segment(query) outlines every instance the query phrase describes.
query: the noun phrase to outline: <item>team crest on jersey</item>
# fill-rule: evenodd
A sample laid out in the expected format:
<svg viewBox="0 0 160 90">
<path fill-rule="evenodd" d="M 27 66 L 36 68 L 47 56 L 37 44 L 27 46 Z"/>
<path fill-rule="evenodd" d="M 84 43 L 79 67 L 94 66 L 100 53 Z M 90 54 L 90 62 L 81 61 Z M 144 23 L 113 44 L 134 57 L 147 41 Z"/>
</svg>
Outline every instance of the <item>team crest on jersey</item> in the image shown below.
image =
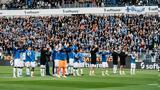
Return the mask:
<svg viewBox="0 0 160 90">
<path fill-rule="evenodd" d="M 28 51 L 27 54 L 29 57 L 31 55 L 31 51 Z"/>
</svg>

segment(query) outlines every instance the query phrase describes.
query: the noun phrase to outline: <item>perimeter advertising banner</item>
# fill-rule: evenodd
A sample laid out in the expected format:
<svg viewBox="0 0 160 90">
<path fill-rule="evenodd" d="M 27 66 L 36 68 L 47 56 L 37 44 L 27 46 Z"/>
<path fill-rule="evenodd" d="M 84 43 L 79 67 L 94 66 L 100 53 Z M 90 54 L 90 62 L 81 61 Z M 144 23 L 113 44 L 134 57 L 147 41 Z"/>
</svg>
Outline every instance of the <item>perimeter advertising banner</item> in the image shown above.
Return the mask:
<svg viewBox="0 0 160 90">
<path fill-rule="evenodd" d="M 126 6 L 126 13 L 129 14 L 140 14 L 153 13 L 158 13 L 158 6 Z"/>
<path fill-rule="evenodd" d="M 23 10 L 0 10 L 0 16 L 43 16 L 60 15 L 66 15 L 70 14 L 68 15 L 75 14 L 140 14 L 153 13 L 157 13 L 158 15 L 158 6 L 128 6 L 124 7 L 100 7 L 96 8 L 98 7 L 86 8 L 68 8 L 52 9 L 39 9 Z"/>
<path fill-rule="evenodd" d="M 142 62 L 141 64 L 140 62 L 140 68 L 143 69 L 149 69 L 150 70 L 155 69 L 159 69 L 160 68 L 160 64 L 155 62 L 156 63 L 153 63 L 149 62 L 151 63 L 146 63 Z"/>
</svg>

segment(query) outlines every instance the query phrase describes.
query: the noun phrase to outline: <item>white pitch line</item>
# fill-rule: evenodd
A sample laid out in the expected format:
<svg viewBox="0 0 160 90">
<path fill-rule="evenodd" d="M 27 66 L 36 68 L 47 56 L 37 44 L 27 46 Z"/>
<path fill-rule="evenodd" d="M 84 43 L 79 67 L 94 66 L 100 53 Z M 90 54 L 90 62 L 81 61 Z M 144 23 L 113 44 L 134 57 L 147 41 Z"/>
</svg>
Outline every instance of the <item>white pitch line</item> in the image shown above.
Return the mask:
<svg viewBox="0 0 160 90">
<path fill-rule="evenodd" d="M 12 78 L 14 77 L 7 76 L 3 76 L 0 78 Z"/>
<path fill-rule="evenodd" d="M 151 84 L 146 84 L 152 86 L 158 86 L 156 87 L 160 88 L 160 85 L 158 83 L 155 83 Z"/>
<path fill-rule="evenodd" d="M 153 84 L 147 84 L 153 86 L 158 86 L 160 84 L 155 83 Z"/>
</svg>

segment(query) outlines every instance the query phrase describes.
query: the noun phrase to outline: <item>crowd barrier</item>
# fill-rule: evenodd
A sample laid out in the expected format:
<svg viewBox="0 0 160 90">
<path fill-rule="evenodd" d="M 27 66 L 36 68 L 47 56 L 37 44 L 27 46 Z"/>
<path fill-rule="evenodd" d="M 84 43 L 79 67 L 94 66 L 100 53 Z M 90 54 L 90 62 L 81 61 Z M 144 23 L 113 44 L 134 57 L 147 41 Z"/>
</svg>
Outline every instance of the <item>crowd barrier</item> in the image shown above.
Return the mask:
<svg viewBox="0 0 160 90">
<path fill-rule="evenodd" d="M 124 7 L 97 7 L 81 8 L 69 8 L 53 9 L 39 9 L 23 10 L 0 10 L 0 16 L 42 16 L 59 15 L 63 15 L 80 14 L 158 14 L 160 12 L 158 6 L 128 6 Z"/>
<path fill-rule="evenodd" d="M 159 68 L 160 68 L 160 60 L 158 60 L 158 55 L 154 55 L 156 56 L 155 60 L 152 60 L 152 58 L 148 58 L 146 54 L 144 52 L 143 56 L 145 57 L 141 58 L 143 60 L 141 61 L 140 62 L 140 57 L 138 61 L 136 61 L 136 68 L 138 69 L 142 69 L 155 70 Z M 4 60 L 4 58 L 0 60 L 0 66 L 10 66 L 10 60 Z M 126 68 L 130 68 L 130 57 L 129 55 L 126 59 Z M 107 62 L 109 63 L 109 67 L 112 68 L 113 66 L 113 62 L 111 61 Z M 53 62 L 50 62 L 51 67 L 53 65 L 51 63 Z M 151 55 L 150 57 L 152 57 Z"/>
</svg>

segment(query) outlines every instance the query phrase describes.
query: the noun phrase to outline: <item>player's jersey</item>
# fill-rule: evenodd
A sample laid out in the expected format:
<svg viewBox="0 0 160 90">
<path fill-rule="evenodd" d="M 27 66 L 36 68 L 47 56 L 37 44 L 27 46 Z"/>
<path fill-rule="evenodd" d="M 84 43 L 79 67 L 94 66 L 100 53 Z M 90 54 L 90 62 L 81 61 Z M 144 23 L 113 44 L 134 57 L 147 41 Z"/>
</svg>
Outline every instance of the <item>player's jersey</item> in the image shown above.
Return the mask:
<svg viewBox="0 0 160 90">
<path fill-rule="evenodd" d="M 79 61 L 80 63 L 84 62 L 83 57 L 83 53 L 78 53 Z"/>
<path fill-rule="evenodd" d="M 52 51 L 52 60 L 59 60 L 59 50 L 58 52 L 59 48 L 56 46 Z"/>
<path fill-rule="evenodd" d="M 91 54 L 89 53 L 83 53 L 83 56 L 89 58 L 91 57 Z"/>
<path fill-rule="evenodd" d="M 51 57 L 52 55 L 52 60 L 56 60 L 55 59 L 56 50 L 54 48 L 52 51 Z"/>
<path fill-rule="evenodd" d="M 98 53 L 102 55 L 101 56 L 102 62 L 106 62 L 106 61 L 110 54 L 110 52 L 106 52 L 105 51 Z"/>
<path fill-rule="evenodd" d="M 37 59 L 40 58 L 40 54 L 41 56 L 40 52 L 36 51 L 35 54 L 35 60 L 39 60 Z"/>
<path fill-rule="evenodd" d="M 79 58 L 78 53 L 75 53 L 74 58 L 74 63 L 77 62 L 79 62 Z"/>
<path fill-rule="evenodd" d="M 82 53 L 78 52 L 80 53 L 75 53 L 74 58 L 74 63 L 77 62 L 83 63 L 84 62 L 83 57 L 83 53 Z"/>
<path fill-rule="evenodd" d="M 134 55 L 132 53 L 131 56 L 131 63 L 135 63 L 135 59 L 136 59 Z"/>
<path fill-rule="evenodd" d="M 55 53 L 54 56 L 55 54 L 54 60 L 59 60 L 59 52 L 57 51 L 53 52 Z"/>
<path fill-rule="evenodd" d="M 13 55 L 14 61 L 16 59 L 20 59 L 21 57 L 21 52 L 23 52 L 23 50 L 18 49 L 14 48 L 13 51 Z"/>
<path fill-rule="evenodd" d="M 20 59 L 20 60 L 24 61 L 26 58 L 26 53 L 25 52 L 21 52 Z"/>
<path fill-rule="evenodd" d="M 72 51 L 73 49 L 74 51 L 78 49 L 79 48 L 75 45 L 73 45 L 72 47 Z"/>
<path fill-rule="evenodd" d="M 67 54 L 69 55 L 69 59 L 74 59 L 74 56 L 75 54 L 71 48 L 70 47 L 70 52 Z"/>
<path fill-rule="evenodd" d="M 59 60 L 66 60 L 67 58 L 67 56 L 65 52 L 60 52 L 57 54 L 59 58 Z"/>
<path fill-rule="evenodd" d="M 30 62 L 34 62 L 35 60 L 35 52 L 32 50 L 26 50 L 26 62 L 29 61 Z"/>
</svg>

